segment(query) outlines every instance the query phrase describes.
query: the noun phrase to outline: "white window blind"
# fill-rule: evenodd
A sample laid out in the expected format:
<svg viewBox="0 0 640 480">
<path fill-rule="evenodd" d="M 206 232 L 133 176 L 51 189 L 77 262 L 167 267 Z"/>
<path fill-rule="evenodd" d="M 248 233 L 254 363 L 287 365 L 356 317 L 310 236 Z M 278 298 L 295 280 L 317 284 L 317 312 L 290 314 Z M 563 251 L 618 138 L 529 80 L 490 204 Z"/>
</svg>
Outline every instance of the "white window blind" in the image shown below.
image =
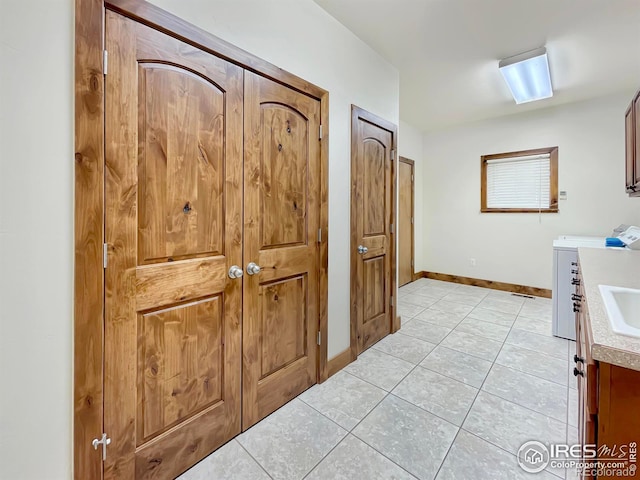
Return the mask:
<svg viewBox="0 0 640 480">
<path fill-rule="evenodd" d="M 486 207 L 492 209 L 531 209 L 542 210 L 550 208 L 550 155 L 545 153 L 537 155 L 503 158 L 486 161 Z"/>
</svg>

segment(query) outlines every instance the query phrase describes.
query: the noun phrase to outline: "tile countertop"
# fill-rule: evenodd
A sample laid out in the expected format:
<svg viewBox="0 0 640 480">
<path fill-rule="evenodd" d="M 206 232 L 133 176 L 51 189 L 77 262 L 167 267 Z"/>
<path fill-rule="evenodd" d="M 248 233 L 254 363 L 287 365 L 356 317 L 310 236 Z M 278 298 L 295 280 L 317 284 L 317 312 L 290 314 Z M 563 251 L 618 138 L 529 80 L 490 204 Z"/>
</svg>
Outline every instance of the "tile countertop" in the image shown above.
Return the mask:
<svg viewBox="0 0 640 480">
<path fill-rule="evenodd" d="M 593 342 L 591 346 L 591 354 L 593 359 L 631 369 L 640 371 L 640 338 L 621 335 L 613 332 L 607 314 L 603 299 L 600 293 L 598 285 L 608 285 L 640 289 L 640 251 L 594 248 L 579 248 L 578 253 L 591 327 Z"/>
</svg>

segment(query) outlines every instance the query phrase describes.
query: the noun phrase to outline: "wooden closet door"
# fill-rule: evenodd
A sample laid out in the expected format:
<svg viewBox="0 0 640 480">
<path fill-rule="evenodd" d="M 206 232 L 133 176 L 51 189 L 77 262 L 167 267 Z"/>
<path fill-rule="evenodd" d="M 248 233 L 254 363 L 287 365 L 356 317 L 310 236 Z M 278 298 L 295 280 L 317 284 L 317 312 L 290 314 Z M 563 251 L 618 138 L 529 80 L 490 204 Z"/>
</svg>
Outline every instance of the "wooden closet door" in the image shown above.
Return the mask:
<svg viewBox="0 0 640 480">
<path fill-rule="evenodd" d="M 393 288 L 394 237 L 391 232 L 391 225 L 394 221 L 393 202 L 394 182 L 393 178 L 394 160 L 393 156 L 395 127 L 387 122 L 353 105 L 352 110 L 352 190 L 351 217 L 351 282 L 352 318 L 355 317 L 357 355 L 362 352 L 391 332 L 393 327 L 393 310 L 391 303 Z"/>
<path fill-rule="evenodd" d="M 104 430 L 111 439 L 103 473 L 106 479 L 174 478 L 241 431 L 241 279 L 230 280 L 227 273 L 232 264 L 241 265 L 243 71 L 236 66 L 112 12 L 106 12 L 106 40 L 109 62 L 106 78 L 106 237 L 109 258 L 105 274 Z"/>
<path fill-rule="evenodd" d="M 319 101 L 255 74 L 245 72 L 245 150 L 244 257 L 245 263 L 243 337 L 243 429 L 249 427 L 315 383 L 317 378 L 317 343 L 319 308 L 318 300 L 319 290 L 317 233 L 319 226 L 320 198 L 320 144 L 319 140 L 320 108 Z M 252 275 L 247 266 L 252 261 L 260 267 L 260 272 Z"/>
</svg>

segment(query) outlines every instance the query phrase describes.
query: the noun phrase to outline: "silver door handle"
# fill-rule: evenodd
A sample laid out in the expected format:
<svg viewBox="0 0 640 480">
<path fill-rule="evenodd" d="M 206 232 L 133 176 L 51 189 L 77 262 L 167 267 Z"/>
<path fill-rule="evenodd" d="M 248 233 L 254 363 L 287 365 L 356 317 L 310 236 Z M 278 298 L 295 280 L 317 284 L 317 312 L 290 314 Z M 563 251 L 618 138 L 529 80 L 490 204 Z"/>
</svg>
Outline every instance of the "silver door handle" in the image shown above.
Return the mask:
<svg viewBox="0 0 640 480">
<path fill-rule="evenodd" d="M 368 248 L 362 245 L 359 245 L 357 248 L 358 253 L 361 254 L 366 254 L 368 252 Z"/>
<path fill-rule="evenodd" d="M 234 279 L 241 278 L 243 275 L 243 271 L 239 266 L 235 265 L 234 265 L 232 266 L 231 266 L 228 272 L 228 274 L 229 278 Z"/>
<path fill-rule="evenodd" d="M 246 270 L 247 274 L 252 275 L 254 275 L 260 273 L 261 269 L 261 267 L 255 263 L 251 262 L 247 265 Z"/>
</svg>

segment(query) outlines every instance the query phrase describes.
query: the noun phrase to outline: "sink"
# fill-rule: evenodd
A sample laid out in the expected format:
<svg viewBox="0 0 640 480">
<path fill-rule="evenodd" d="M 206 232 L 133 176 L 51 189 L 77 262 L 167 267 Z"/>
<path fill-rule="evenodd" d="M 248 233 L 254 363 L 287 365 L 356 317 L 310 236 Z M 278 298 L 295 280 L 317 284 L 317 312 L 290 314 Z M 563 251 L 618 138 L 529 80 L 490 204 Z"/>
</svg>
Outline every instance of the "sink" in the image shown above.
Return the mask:
<svg viewBox="0 0 640 480">
<path fill-rule="evenodd" d="M 621 287 L 603 285 L 599 285 L 599 287 L 613 331 L 619 334 L 636 337 L 640 338 L 640 290 Z"/>
</svg>

